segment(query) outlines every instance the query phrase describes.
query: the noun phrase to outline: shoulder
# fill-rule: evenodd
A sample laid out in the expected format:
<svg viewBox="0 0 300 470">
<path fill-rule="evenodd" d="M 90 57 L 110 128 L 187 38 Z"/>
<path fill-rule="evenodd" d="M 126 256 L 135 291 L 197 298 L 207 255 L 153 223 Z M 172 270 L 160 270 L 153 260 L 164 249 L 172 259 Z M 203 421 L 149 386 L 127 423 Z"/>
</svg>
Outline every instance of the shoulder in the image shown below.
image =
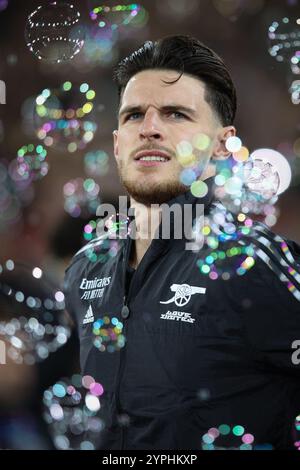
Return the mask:
<svg viewBox="0 0 300 470">
<path fill-rule="evenodd" d="M 294 241 L 273 232 L 265 225 L 259 222 L 255 222 L 249 234 L 249 238 L 254 249 L 256 263 L 260 271 L 262 277 L 272 288 L 277 289 L 278 293 L 283 292 L 290 292 L 296 300 L 300 301 L 300 245 Z"/>
<path fill-rule="evenodd" d="M 82 247 L 73 257 L 65 272 L 65 281 L 67 281 L 73 277 L 77 278 L 83 271 L 87 272 L 95 266 L 95 264 L 103 266 L 116 256 L 122 246 L 123 240 L 110 238 L 105 234 L 94 239 Z"/>
</svg>

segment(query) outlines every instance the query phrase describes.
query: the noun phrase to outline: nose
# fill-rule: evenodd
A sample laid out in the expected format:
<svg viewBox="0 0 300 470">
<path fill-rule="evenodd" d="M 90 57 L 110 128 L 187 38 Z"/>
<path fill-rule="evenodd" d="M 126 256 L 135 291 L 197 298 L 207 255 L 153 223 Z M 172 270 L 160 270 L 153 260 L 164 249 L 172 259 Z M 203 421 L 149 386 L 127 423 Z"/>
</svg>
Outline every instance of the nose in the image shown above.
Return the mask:
<svg viewBox="0 0 300 470">
<path fill-rule="evenodd" d="M 156 110 L 152 110 L 148 109 L 145 114 L 139 130 L 140 135 L 141 139 L 156 140 L 163 140 L 162 128 L 162 124 L 160 120 L 159 116 Z"/>
</svg>

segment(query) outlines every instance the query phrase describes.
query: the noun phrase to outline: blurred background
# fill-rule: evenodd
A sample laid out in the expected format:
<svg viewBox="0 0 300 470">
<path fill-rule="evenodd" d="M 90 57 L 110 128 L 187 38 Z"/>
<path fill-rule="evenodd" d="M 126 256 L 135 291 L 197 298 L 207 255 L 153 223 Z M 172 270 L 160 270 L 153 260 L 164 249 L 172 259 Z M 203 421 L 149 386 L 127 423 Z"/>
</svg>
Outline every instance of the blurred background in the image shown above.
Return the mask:
<svg viewBox="0 0 300 470">
<path fill-rule="evenodd" d="M 60 290 L 65 269 L 74 253 L 94 235 L 96 207 L 101 203 L 116 203 L 124 191 L 120 185 L 113 153 L 112 132 L 117 126 L 117 91 L 112 79 L 113 67 L 125 56 L 147 41 L 173 34 L 188 34 L 196 37 L 213 49 L 225 60 L 237 88 L 238 110 L 235 123 L 238 135 L 250 152 L 260 148 L 268 148 L 281 152 L 292 168 L 292 182 L 276 202 L 278 216 L 271 229 L 300 243 L 299 203 L 300 197 L 300 6 L 299 0 L 143 0 L 138 4 L 108 0 L 105 4 L 92 0 L 53 1 L 41 0 L 0 0 L 0 92 L 0 272 L 12 276 L 6 295 L 1 296 L 1 319 L 17 317 L 18 292 L 32 292 L 33 285 L 38 280 L 36 299 L 46 298 L 55 319 L 46 317 L 42 325 L 50 325 L 43 334 L 54 332 L 57 319 L 53 312 L 63 312 L 63 303 Z M 49 361 L 48 355 L 36 347 L 37 337 L 33 337 L 35 352 L 32 357 L 23 363 L 24 376 L 14 373 L 16 357 L 11 357 L 11 388 L 0 389 L 1 413 L 8 409 L 7 395 L 12 396 L 10 407 L 15 410 L 16 402 L 28 412 L 28 387 L 34 384 L 36 394 L 65 373 L 76 372 L 76 342 L 69 344 L 67 352 L 63 350 L 68 333 L 65 325 L 64 338 L 58 341 L 65 369 L 58 368 L 59 359 Z M 12 427 L 10 418 L 0 422 L 0 438 Z M 52 445 L 46 436 L 43 442 L 31 440 L 38 449 Z M 43 360 L 43 370 L 30 368 L 30 364 Z M 38 327 L 31 322 L 26 331 L 34 336 Z M 7 301 L 15 282 L 16 302 Z M 6 447 L 22 445 L 3 440 L 1 445 Z M 25 319 L 19 324 L 14 323 L 13 328 L 23 330 Z M 31 426 L 33 435 L 38 436 L 38 423 Z M 38 311 L 41 305 L 36 303 L 25 307 Z M 56 447 L 69 448 L 65 441 L 60 441 Z M 20 395 L 11 392 L 17 388 L 25 392 Z M 22 269 L 27 269 L 25 279 Z"/>
</svg>

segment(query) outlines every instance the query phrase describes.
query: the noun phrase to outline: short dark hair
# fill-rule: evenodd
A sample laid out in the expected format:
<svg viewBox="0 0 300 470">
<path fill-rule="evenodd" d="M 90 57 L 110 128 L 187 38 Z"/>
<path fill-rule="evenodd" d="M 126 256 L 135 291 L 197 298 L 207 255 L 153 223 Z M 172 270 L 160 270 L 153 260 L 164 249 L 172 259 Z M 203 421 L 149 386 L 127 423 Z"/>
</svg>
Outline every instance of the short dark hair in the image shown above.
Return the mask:
<svg viewBox="0 0 300 470">
<path fill-rule="evenodd" d="M 173 35 L 158 40 L 154 42 L 150 41 L 145 42 L 143 46 L 121 61 L 114 70 L 113 77 L 118 87 L 119 104 L 120 103 L 123 92 L 128 82 L 135 74 L 148 69 L 166 69 L 178 71 L 180 75 L 177 80 L 168 83 L 173 83 L 180 79 L 181 75 L 185 73 L 199 79 L 205 83 L 206 88 L 205 99 L 210 104 L 224 126 L 233 124 L 237 106 L 236 91 L 233 82 L 226 66 L 221 58 L 211 49 L 202 43 L 198 39 L 185 35 Z"/>
</svg>

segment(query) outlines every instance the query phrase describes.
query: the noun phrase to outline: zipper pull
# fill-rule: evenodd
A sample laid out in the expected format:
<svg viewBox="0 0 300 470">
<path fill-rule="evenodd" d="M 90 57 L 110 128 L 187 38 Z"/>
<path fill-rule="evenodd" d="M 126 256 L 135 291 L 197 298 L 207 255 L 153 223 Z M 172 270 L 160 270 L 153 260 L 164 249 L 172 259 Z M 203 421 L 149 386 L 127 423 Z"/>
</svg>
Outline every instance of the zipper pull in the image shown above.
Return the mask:
<svg viewBox="0 0 300 470">
<path fill-rule="evenodd" d="M 124 295 L 124 301 L 123 299 L 124 304 L 121 311 L 121 315 L 123 319 L 127 319 L 129 317 L 130 313 L 130 311 L 127 305 L 126 304 L 126 298 Z"/>
</svg>

